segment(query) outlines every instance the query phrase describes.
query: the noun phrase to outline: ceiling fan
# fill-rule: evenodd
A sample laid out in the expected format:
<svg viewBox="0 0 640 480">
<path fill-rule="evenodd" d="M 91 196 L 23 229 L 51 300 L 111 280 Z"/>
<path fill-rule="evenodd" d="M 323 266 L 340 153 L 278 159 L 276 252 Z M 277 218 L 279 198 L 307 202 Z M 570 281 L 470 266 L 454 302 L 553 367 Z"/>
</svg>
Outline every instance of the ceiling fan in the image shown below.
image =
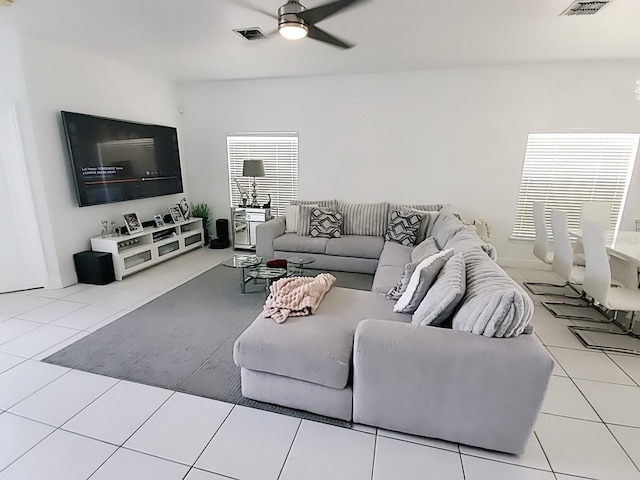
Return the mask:
<svg viewBox="0 0 640 480">
<path fill-rule="evenodd" d="M 280 7 L 277 15 L 249 4 L 244 3 L 245 7 L 269 16 L 278 21 L 278 31 L 282 37 L 291 40 L 297 40 L 307 37 L 345 49 L 353 48 L 354 44 L 345 41 L 319 28 L 316 24 L 348 8 L 367 0 L 338 0 L 308 9 L 297 0 L 289 0 Z"/>
</svg>

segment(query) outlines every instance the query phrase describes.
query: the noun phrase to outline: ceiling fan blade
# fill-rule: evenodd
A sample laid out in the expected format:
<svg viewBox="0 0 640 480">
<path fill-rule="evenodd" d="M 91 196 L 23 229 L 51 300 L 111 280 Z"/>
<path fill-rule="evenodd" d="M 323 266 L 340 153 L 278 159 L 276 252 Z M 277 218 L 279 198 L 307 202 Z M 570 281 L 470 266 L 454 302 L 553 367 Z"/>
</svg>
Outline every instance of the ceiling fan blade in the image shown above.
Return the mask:
<svg viewBox="0 0 640 480">
<path fill-rule="evenodd" d="M 240 6 L 249 10 L 263 14 L 272 18 L 273 19 L 278 20 L 278 16 L 271 12 L 262 9 L 248 2 L 241 0 L 236 0 L 232 2 L 230 3 L 232 3 Z"/>
<path fill-rule="evenodd" d="M 308 37 L 313 39 L 333 45 L 340 48 L 347 49 L 351 48 L 356 45 L 346 42 L 313 25 L 308 25 Z"/>
<path fill-rule="evenodd" d="M 315 24 L 347 8 L 367 0 L 338 0 L 306 10 L 297 15 L 304 20 L 308 24 Z"/>
</svg>

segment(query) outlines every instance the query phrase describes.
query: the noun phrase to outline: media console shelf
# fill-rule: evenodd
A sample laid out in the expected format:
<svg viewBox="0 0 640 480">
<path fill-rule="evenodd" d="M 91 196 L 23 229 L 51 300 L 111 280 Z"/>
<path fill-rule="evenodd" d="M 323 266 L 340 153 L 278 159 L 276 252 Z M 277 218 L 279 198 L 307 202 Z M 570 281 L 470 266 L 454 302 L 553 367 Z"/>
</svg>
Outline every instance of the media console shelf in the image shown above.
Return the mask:
<svg viewBox="0 0 640 480">
<path fill-rule="evenodd" d="M 111 236 L 106 238 L 98 237 L 91 238 L 91 247 L 93 251 L 106 252 L 111 253 L 113 261 L 116 280 L 120 281 L 127 276 L 194 249 L 202 246 L 204 241 L 204 232 L 201 218 L 194 218 L 177 224 L 167 224 L 162 227 L 147 227 L 143 232 L 130 235 Z"/>
</svg>

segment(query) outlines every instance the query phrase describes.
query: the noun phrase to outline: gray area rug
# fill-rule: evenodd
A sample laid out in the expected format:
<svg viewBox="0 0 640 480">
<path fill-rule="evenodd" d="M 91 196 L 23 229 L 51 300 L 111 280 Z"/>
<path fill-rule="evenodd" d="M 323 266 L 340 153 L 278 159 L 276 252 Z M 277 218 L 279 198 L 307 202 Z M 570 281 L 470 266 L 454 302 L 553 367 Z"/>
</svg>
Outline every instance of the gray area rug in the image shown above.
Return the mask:
<svg viewBox="0 0 640 480">
<path fill-rule="evenodd" d="M 44 361 L 48 363 L 237 404 L 342 426 L 351 426 L 348 422 L 323 417 L 309 413 L 246 399 L 241 395 L 240 370 L 233 362 L 232 354 L 234 341 L 250 324 L 260 312 L 265 300 L 264 284 L 247 284 L 247 294 L 241 294 L 239 287 L 240 271 L 219 265 L 48 357 Z M 366 290 L 371 290 L 373 276 L 369 275 L 340 272 L 330 272 L 337 277 L 336 286 Z M 309 271 L 310 276 L 319 272 Z"/>
</svg>

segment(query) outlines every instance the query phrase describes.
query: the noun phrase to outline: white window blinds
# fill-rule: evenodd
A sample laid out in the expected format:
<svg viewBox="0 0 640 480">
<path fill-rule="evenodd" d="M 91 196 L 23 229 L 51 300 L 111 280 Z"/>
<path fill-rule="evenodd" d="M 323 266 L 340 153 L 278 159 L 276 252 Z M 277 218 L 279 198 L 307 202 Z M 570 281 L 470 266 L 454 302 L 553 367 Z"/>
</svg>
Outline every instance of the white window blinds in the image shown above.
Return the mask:
<svg viewBox="0 0 640 480">
<path fill-rule="evenodd" d="M 236 206 L 241 204 L 241 195 L 235 181 L 237 180 L 248 194 L 251 203 L 252 178 L 242 177 L 244 160 L 262 160 L 266 176 L 256 178 L 258 196 L 257 200 L 260 205 L 267 203 L 270 194 L 272 215 L 277 216 L 285 214 L 285 207 L 289 205 L 290 201 L 298 198 L 298 135 L 294 133 L 280 133 L 278 134 L 240 134 L 227 136 L 230 198 L 231 205 Z"/>
<path fill-rule="evenodd" d="M 582 133 L 578 134 L 529 134 L 526 151 L 512 236 L 516 237 L 531 238 L 535 237 L 532 208 L 534 200 L 544 202 L 547 208 L 547 222 L 552 208 L 567 211 L 569 228 L 579 228 L 583 201 L 610 202 L 612 206 L 611 223 L 609 228 L 614 229 L 618 226 L 637 152 L 639 135 L 635 134 L 601 134 Z"/>
</svg>

